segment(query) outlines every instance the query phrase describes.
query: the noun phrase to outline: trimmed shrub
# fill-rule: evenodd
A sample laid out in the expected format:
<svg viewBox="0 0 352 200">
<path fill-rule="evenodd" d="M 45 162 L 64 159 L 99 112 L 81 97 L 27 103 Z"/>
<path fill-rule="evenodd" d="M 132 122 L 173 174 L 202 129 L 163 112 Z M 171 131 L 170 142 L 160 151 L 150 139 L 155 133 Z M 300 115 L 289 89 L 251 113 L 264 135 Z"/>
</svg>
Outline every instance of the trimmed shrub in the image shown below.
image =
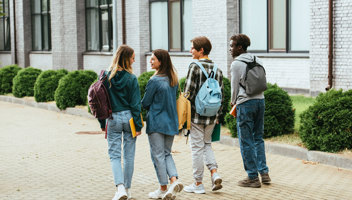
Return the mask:
<svg viewBox="0 0 352 200">
<path fill-rule="evenodd" d="M 13 79 L 13 86 L 12 91 L 14 96 L 16 97 L 33 96 L 34 94 L 34 85 L 37 78 L 40 75 L 41 71 L 42 70 L 38 69 L 32 67 L 28 67 L 28 68 L 21 69 Z"/>
<path fill-rule="evenodd" d="M 21 69 L 18 65 L 9 65 L 0 69 L 0 94 L 4 94 L 11 93 L 12 91 L 13 83 L 13 79 Z"/>
<path fill-rule="evenodd" d="M 140 90 L 141 99 L 143 99 L 145 92 L 146 86 L 149 80 L 155 72 L 156 71 L 148 71 L 150 72 L 145 72 L 141 74 L 138 78 L 138 82 Z M 144 120 L 145 118 L 146 120 L 146 110 L 142 108 L 142 112 L 141 112 Z"/>
<path fill-rule="evenodd" d="M 321 93 L 316 99 L 315 103 L 300 115 L 301 121 L 300 132 L 299 130 L 300 137 L 307 148 L 311 150 L 317 150 L 331 152 L 335 152 L 343 150 L 347 148 L 352 150 L 352 90 L 344 92 L 341 90 L 331 90 L 325 93 Z"/>
<path fill-rule="evenodd" d="M 294 115 L 295 111 L 293 108 L 292 101 L 288 93 L 276 85 L 268 84 L 268 89 L 264 92 L 265 100 L 265 107 L 264 126 L 264 138 L 268 138 L 270 137 L 292 133 L 294 128 Z M 237 137 L 237 133 L 236 120 L 232 115 L 227 114 L 225 118 L 226 125 L 231 130 L 232 136 Z"/>
<path fill-rule="evenodd" d="M 55 91 L 58 86 L 59 80 L 68 73 L 68 71 L 63 69 L 61 70 L 56 70 L 58 71 L 52 70 L 48 70 L 41 73 L 38 77 L 35 83 L 34 88 L 34 96 L 36 101 L 39 102 L 43 102 L 54 101 L 54 97 Z"/>
<path fill-rule="evenodd" d="M 97 76 L 95 73 L 95 78 L 90 72 L 80 71 L 73 71 L 68 73 L 67 75 L 60 79 L 59 84 L 55 92 L 54 98 L 56 102 L 57 107 L 62 110 L 66 109 L 68 107 L 73 107 L 77 105 L 86 105 L 87 101 L 88 90 L 90 86 L 93 82 L 97 80 Z"/>
<path fill-rule="evenodd" d="M 179 82 L 181 90 L 182 92 L 184 89 L 185 85 L 186 77 L 184 77 L 180 79 Z"/>
</svg>

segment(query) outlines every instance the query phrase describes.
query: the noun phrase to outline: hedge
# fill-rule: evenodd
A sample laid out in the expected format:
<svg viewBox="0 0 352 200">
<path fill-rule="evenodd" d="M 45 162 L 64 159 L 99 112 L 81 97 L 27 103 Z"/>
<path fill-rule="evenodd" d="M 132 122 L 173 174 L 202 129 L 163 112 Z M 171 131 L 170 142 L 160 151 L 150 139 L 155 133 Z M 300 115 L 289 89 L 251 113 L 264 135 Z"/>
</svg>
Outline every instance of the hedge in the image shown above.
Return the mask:
<svg viewBox="0 0 352 200">
<path fill-rule="evenodd" d="M 0 94 L 3 94 L 12 93 L 13 81 L 13 79 L 21 69 L 18 65 L 9 65 L 2 68 L 0 68 Z"/>
<path fill-rule="evenodd" d="M 292 133 L 294 128 L 294 115 L 295 111 L 293 108 L 292 101 L 288 93 L 276 85 L 268 84 L 268 89 L 264 92 L 265 100 L 264 128 L 264 138 L 266 138 Z M 237 137 L 236 119 L 232 116 L 227 113 L 225 119 L 226 125 L 230 130 L 233 137 Z"/>
<path fill-rule="evenodd" d="M 315 103 L 300 115 L 301 123 L 299 134 L 305 146 L 311 150 L 317 150 L 331 152 L 336 152 L 346 149 L 352 149 L 352 89 L 345 92 L 341 90 L 331 90 L 325 93 L 321 93 L 316 99 Z"/>
<path fill-rule="evenodd" d="M 60 79 L 68 73 L 68 71 L 64 69 L 63 69 L 55 71 L 56 70 L 48 70 L 41 73 L 37 79 L 34 86 L 34 97 L 37 102 L 43 102 L 54 101 L 54 96 L 56 88 L 57 90 L 58 84 Z"/>
<path fill-rule="evenodd" d="M 97 80 L 97 73 L 94 78 L 92 71 L 88 72 L 79 70 L 80 71 L 74 71 L 70 72 L 62 78 L 60 79 L 59 84 L 55 92 L 54 98 L 56 102 L 57 107 L 62 110 L 66 109 L 68 107 L 73 107 L 77 105 L 87 105 L 87 100 L 88 90 L 90 86 L 93 82 Z"/>
<path fill-rule="evenodd" d="M 42 70 L 38 69 L 32 67 L 28 67 L 28 68 L 21 69 L 13 79 L 13 86 L 12 91 L 14 96 L 16 97 L 33 96 L 34 94 L 34 85 L 37 78 L 40 75 L 41 71 Z"/>
</svg>

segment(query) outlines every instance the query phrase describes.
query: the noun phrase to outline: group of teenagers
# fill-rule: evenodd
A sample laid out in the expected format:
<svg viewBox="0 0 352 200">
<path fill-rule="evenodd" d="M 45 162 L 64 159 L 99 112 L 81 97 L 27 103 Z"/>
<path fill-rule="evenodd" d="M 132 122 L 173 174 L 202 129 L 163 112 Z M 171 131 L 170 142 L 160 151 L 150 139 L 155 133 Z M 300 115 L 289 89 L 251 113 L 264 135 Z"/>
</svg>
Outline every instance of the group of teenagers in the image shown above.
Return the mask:
<svg viewBox="0 0 352 200">
<path fill-rule="evenodd" d="M 126 45 L 121 45 L 113 56 L 110 68 L 106 72 L 108 78 L 103 82 L 108 92 L 112 108 L 112 117 L 105 120 L 100 120 L 101 129 L 107 131 L 108 153 L 110 158 L 114 181 L 117 190 L 112 200 L 123 200 L 131 198 L 131 183 L 133 174 L 136 143 L 136 137 L 132 136 L 129 120 L 133 118 L 137 136 L 141 135 L 142 123 L 141 114 L 141 107 L 147 110 L 146 123 L 146 131 L 149 141 L 151 158 L 160 186 L 157 190 L 153 191 L 148 194 L 149 199 L 159 199 L 168 200 L 175 199 L 177 194 L 181 191 L 202 194 L 206 192 L 203 185 L 204 163 L 211 173 L 212 191 L 220 190 L 222 186 L 222 179 L 217 171 L 218 167 L 211 144 L 211 135 L 221 113 L 221 107 L 215 116 L 201 116 L 196 112 L 195 101 L 198 92 L 207 77 L 196 63 L 190 63 L 183 93 L 189 93 L 188 98 L 191 104 L 191 120 L 190 141 L 194 182 L 190 185 L 184 187 L 179 179 L 175 163 L 171 154 L 174 136 L 180 133 L 176 105 L 176 100 L 179 87 L 177 74 L 167 50 L 159 49 L 153 51 L 150 60 L 151 68 L 156 71 L 147 83 L 143 99 L 141 99 L 140 91 L 136 76 L 132 72 L 132 65 L 135 61 L 135 54 L 133 49 Z M 245 91 L 240 85 L 240 80 L 246 72 L 246 65 L 243 61 L 250 62 L 254 61 L 254 56 L 246 51 L 250 43 L 249 37 L 243 34 L 236 34 L 230 38 L 230 52 L 234 60 L 231 65 L 231 104 L 237 106 L 237 127 L 241 153 L 245 171 L 249 174 L 245 179 L 238 182 L 238 186 L 261 188 L 261 183 L 266 184 L 270 183 L 269 171 L 266 162 L 263 136 L 264 128 L 264 115 L 265 105 L 263 93 L 255 95 L 247 95 Z M 208 74 L 214 69 L 214 63 L 208 56 L 212 48 L 211 43 L 207 37 L 200 36 L 192 39 L 190 51 L 192 58 L 201 63 Z M 216 69 L 215 78 L 223 90 L 223 75 L 221 69 Z M 123 168 L 120 162 L 123 154 Z M 257 57 L 256 62 L 262 63 Z"/>
</svg>

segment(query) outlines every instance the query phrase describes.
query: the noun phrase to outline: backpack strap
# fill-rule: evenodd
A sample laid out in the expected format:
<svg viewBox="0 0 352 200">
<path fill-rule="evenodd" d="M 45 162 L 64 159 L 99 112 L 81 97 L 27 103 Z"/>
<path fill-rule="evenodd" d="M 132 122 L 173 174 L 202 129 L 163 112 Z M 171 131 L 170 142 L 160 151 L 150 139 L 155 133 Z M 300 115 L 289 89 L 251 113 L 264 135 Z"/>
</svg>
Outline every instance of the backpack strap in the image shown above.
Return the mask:
<svg viewBox="0 0 352 200">
<path fill-rule="evenodd" d="M 105 70 L 101 70 L 100 77 L 99 75 L 99 80 L 102 80 L 103 82 L 107 79 L 108 75 L 108 73 L 105 75 L 104 75 L 106 71 Z"/>
<path fill-rule="evenodd" d="M 203 66 L 200 62 L 196 61 L 194 62 L 193 62 L 190 64 L 194 63 L 199 66 L 202 71 L 206 77 L 207 78 L 215 78 L 216 72 L 218 67 L 217 64 L 214 63 L 214 66 L 209 76 L 208 74 Z"/>
<path fill-rule="evenodd" d="M 208 74 L 201 63 L 197 61 L 196 61 L 192 63 L 196 63 L 194 64 L 198 65 L 199 68 L 200 66 L 200 68 L 206 77 L 207 79 L 209 77 Z"/>
</svg>

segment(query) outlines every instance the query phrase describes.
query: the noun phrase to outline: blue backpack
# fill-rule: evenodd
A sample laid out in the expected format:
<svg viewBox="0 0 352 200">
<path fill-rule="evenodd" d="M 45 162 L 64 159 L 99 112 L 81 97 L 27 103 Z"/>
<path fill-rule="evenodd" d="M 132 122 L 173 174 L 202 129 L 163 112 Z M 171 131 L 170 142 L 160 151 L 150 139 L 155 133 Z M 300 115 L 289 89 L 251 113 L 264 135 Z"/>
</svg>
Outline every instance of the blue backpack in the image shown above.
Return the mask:
<svg viewBox="0 0 352 200">
<path fill-rule="evenodd" d="M 203 84 L 198 92 L 198 93 L 195 100 L 196 110 L 197 113 L 202 116 L 215 116 L 218 112 L 221 106 L 222 97 L 221 88 L 218 81 L 215 78 L 216 73 L 217 69 L 217 66 L 214 62 L 214 67 L 212 71 L 208 77 L 208 74 L 200 62 L 195 62 L 193 63 L 197 64 L 205 75 L 207 79 Z"/>
</svg>

